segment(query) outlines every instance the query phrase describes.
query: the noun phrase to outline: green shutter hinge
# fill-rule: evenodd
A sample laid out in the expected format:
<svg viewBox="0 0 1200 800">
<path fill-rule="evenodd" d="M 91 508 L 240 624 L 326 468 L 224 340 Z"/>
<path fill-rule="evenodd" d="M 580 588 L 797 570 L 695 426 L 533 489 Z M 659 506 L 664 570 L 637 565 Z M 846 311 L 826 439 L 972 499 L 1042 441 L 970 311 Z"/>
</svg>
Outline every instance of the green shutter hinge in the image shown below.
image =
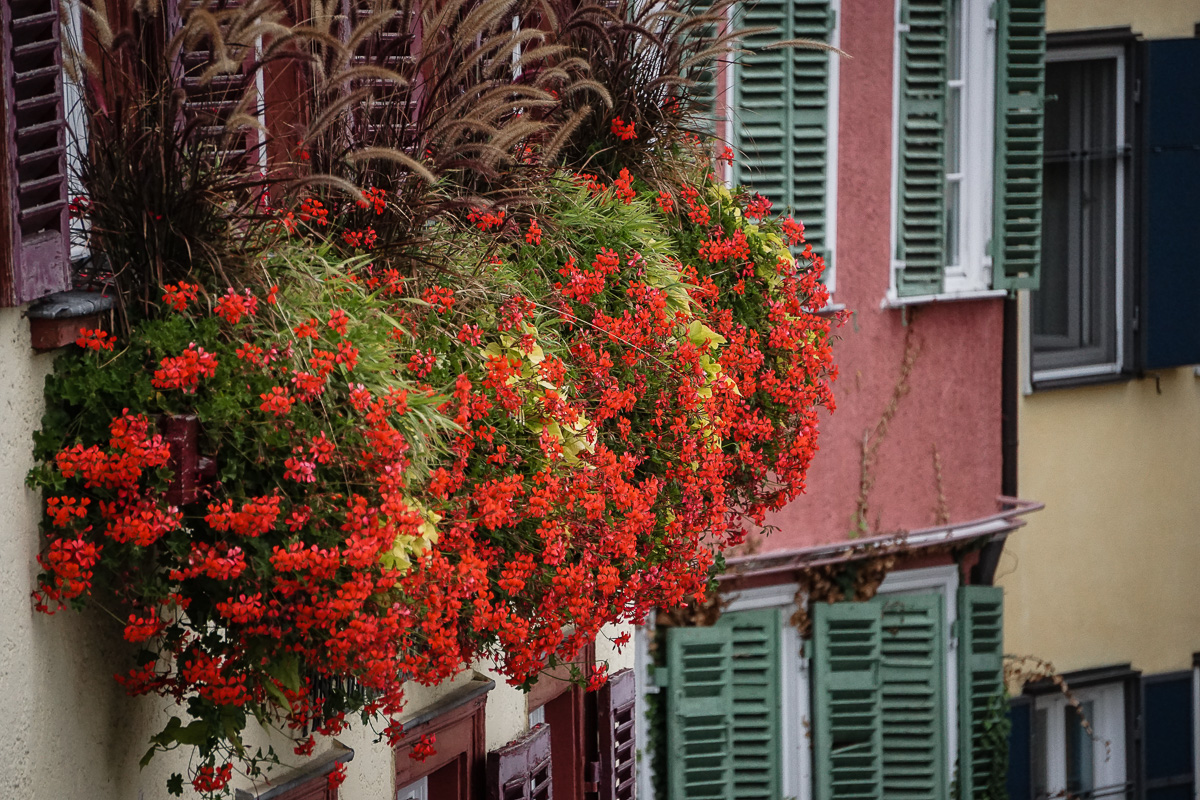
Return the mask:
<svg viewBox="0 0 1200 800">
<path fill-rule="evenodd" d="M 828 11 L 828 33 L 831 35 L 836 26 L 837 20 L 837 10 L 831 6 Z"/>
<path fill-rule="evenodd" d="M 999 2 L 994 1 L 989 5 L 988 18 L 993 21 L 997 21 L 999 18 Z"/>
<path fill-rule="evenodd" d="M 652 684 L 657 687 L 664 688 L 670 686 L 669 669 L 666 667 L 656 667 L 651 673 Z"/>
</svg>

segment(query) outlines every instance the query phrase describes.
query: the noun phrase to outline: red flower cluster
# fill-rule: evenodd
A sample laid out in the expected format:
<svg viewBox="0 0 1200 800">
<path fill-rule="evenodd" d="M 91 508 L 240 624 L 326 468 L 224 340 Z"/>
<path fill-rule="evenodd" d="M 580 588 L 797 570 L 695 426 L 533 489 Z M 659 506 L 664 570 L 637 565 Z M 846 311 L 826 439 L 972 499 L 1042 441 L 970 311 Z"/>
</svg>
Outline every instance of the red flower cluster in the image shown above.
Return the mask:
<svg viewBox="0 0 1200 800">
<path fill-rule="evenodd" d="M 613 118 L 610 128 L 612 133 L 622 141 L 629 141 L 637 139 L 635 124 L 632 121 L 627 123 L 620 117 Z"/>
</svg>

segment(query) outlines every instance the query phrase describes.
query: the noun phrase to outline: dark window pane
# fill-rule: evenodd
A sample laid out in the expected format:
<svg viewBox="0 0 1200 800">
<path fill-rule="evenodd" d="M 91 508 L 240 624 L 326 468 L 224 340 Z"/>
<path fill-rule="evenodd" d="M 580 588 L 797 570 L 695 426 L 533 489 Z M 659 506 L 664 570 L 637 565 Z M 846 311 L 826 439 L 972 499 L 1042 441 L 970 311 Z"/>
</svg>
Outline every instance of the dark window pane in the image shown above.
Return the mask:
<svg viewBox="0 0 1200 800">
<path fill-rule="evenodd" d="M 1144 706 L 1146 778 L 1150 784 L 1157 780 L 1192 776 L 1193 763 L 1192 678 L 1188 675 L 1173 680 L 1147 681 L 1144 685 Z"/>
<path fill-rule="evenodd" d="M 1032 335 L 1034 370 L 1039 370 L 1114 363 L 1117 357 L 1116 286 L 1118 264 L 1117 231 L 1123 220 L 1118 220 L 1118 177 L 1121 165 L 1117 144 L 1117 60 L 1113 58 L 1078 61 L 1050 61 L 1047 65 L 1046 143 L 1043 194 L 1042 288 L 1032 293 Z"/>
</svg>

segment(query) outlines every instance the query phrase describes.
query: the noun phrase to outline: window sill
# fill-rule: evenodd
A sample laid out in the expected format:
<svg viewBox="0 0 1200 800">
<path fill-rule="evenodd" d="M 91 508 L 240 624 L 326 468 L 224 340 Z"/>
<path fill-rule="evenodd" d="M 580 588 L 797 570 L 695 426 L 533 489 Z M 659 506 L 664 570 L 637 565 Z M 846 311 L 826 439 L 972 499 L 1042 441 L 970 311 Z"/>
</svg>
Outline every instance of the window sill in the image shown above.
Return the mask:
<svg viewBox="0 0 1200 800">
<path fill-rule="evenodd" d="M 285 800 L 290 792 L 299 797 L 302 791 L 308 788 L 308 784 L 319 781 L 319 785 L 324 788 L 326 776 L 340 764 L 353 760 L 354 751 L 335 739 L 331 749 L 310 759 L 308 763 L 260 794 L 255 794 L 244 789 L 236 789 L 234 793 L 235 800 Z"/>
<path fill-rule="evenodd" d="M 96 292 L 68 291 L 49 295 L 33 303 L 27 312 L 30 323 L 31 343 L 34 350 L 47 351 L 70 345 L 78 338 L 80 328 L 99 328 L 102 316 L 114 308 L 114 298 Z"/>
<path fill-rule="evenodd" d="M 894 290 L 889 290 L 879 306 L 884 309 L 897 309 L 911 306 L 945 302 L 969 301 L 1005 298 L 1009 291 L 1001 289 L 988 289 L 986 290 L 974 290 L 902 297 L 896 294 Z"/>
<path fill-rule="evenodd" d="M 1030 389 L 1026 394 L 1034 394 L 1044 391 L 1107 385 L 1126 382 L 1133 379 L 1133 375 L 1114 366 L 1106 371 L 1083 372 L 1076 374 L 1039 376 L 1035 373 L 1031 378 Z"/>
</svg>

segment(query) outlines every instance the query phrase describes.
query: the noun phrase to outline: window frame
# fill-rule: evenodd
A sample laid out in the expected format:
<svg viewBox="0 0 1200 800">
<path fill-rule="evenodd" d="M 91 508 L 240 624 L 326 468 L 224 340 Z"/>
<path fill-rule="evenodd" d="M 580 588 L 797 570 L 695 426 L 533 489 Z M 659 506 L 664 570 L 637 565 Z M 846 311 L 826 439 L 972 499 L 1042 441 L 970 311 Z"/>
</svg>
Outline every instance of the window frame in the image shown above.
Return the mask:
<svg viewBox="0 0 1200 800">
<path fill-rule="evenodd" d="M 961 131 L 957 138 L 960 153 L 959 242 L 960 264 L 943 264 L 943 291 L 928 295 L 900 296 L 896 279 L 906 263 L 896 257 L 900 233 L 901 97 L 903 78 L 901 74 L 901 36 L 908 28 L 902 21 L 903 1 L 897 0 L 894 10 L 889 284 L 882 306 L 897 307 L 940 301 L 1003 297 L 1008 293 L 1002 289 L 992 289 L 992 258 L 990 247 L 993 231 L 997 22 L 991 15 L 992 0 L 945 0 L 948 10 L 951 3 L 961 2 L 962 38 L 959 44 L 963 71 L 962 88 Z"/>
<path fill-rule="evenodd" d="M 1131 216 L 1129 192 L 1131 183 L 1130 144 L 1130 116 L 1133 105 L 1129 89 L 1130 57 L 1128 45 L 1118 41 L 1080 42 L 1059 45 L 1052 36 L 1047 44 L 1046 63 L 1115 60 L 1115 139 L 1117 150 L 1114 196 L 1115 236 L 1113 274 L 1105 277 L 1112 282 L 1112 304 L 1101 324 L 1112 325 L 1114 341 L 1114 356 L 1112 360 L 1098 359 L 1085 363 L 1038 367 L 1035 363 L 1038 355 L 1033 329 L 1032 292 L 1029 297 L 1027 318 L 1025 327 L 1028 344 L 1030 383 L 1035 387 L 1059 385 L 1066 382 L 1113 379 L 1127 371 L 1130 326 L 1128 277 L 1130 270 Z M 1095 348 L 1079 347 L 1069 351 L 1070 355 L 1054 360 L 1067 361 Z"/>
<path fill-rule="evenodd" d="M 1124 770 L 1125 793 L 1104 793 L 1101 797 L 1140 797 L 1141 785 L 1139 740 L 1137 727 L 1141 718 L 1141 672 L 1131 668 L 1130 664 L 1115 665 L 1066 673 L 1060 676 L 1074 697 L 1083 702 L 1100 698 L 1111 704 L 1115 702 L 1114 696 L 1119 695 L 1123 706 L 1123 719 L 1108 719 L 1103 729 L 1108 736 L 1119 731 L 1121 738 L 1118 749 L 1115 738 L 1107 740 L 1115 744 L 1106 759 Z M 1055 682 L 1048 679 L 1026 684 L 1022 693 L 1032 701 L 1030 734 L 1031 740 L 1031 796 L 1036 800 L 1057 796 L 1054 789 L 1048 786 L 1048 794 L 1035 794 L 1038 778 L 1034 769 L 1041 745 L 1037 733 L 1037 714 L 1039 709 L 1047 709 L 1047 721 L 1053 720 L 1053 729 L 1062 736 L 1047 736 L 1051 741 L 1062 741 L 1060 760 L 1051 766 L 1050 751 L 1043 749 L 1040 756 L 1047 761 L 1048 783 L 1060 773 L 1065 786 L 1065 710 L 1068 700 Z M 1105 739 L 1098 729 L 1097 739 L 1093 741 L 1093 765 L 1105 764 Z"/>
<path fill-rule="evenodd" d="M 403 738 L 393 747 L 394 776 L 393 789 L 407 788 L 425 779 L 428 794 L 433 774 L 453 766 L 458 772 L 458 794 L 446 800 L 478 800 L 483 796 L 485 780 L 484 772 L 487 755 L 485 733 L 486 704 L 489 692 L 495 685 L 494 681 L 477 675 L 460 688 L 430 706 L 412 719 L 405 721 Z M 412 745 L 424 734 L 431 734 L 437 737 L 436 753 L 419 763 L 408 756 Z"/>
</svg>

